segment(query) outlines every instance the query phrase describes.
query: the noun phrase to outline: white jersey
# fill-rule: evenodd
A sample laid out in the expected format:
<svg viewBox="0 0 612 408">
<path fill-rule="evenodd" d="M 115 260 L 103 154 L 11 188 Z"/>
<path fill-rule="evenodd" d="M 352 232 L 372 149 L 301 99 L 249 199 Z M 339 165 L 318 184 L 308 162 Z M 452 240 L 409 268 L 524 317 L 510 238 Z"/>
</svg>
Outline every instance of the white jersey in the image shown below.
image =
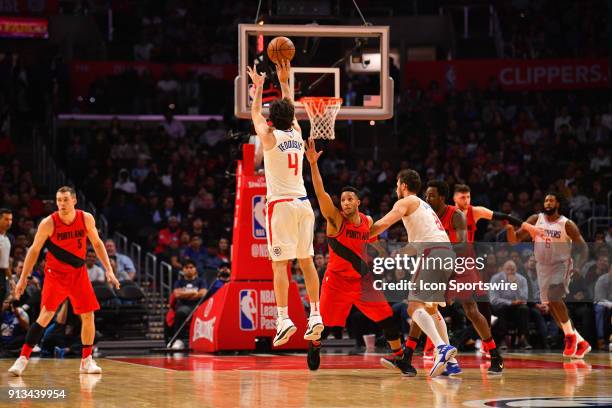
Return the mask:
<svg viewBox="0 0 612 408">
<path fill-rule="evenodd" d="M 275 147 L 269 150 L 264 150 L 264 166 L 267 190 L 267 200 L 268 202 L 280 199 L 306 197 L 306 192 L 302 172 L 303 169 L 304 145 L 301 135 L 297 130 L 293 129 L 288 131 L 274 130 L 273 133 L 276 139 Z"/>
<path fill-rule="evenodd" d="M 409 243 L 418 242 L 434 243 L 438 242 L 445 243 L 451 243 L 441 222 L 433 209 L 424 201 L 417 197 L 420 205 L 411 215 L 402 217 L 402 220 L 407 232 Z"/>
<path fill-rule="evenodd" d="M 534 254 L 537 262 L 543 264 L 553 264 L 568 261 L 571 257 L 571 239 L 566 232 L 566 223 L 568 220 L 565 216 L 561 216 L 556 220 L 551 222 L 547 220 L 545 214 L 539 213 L 535 226 L 544 230 L 546 237 L 536 237 L 534 245 Z"/>
</svg>

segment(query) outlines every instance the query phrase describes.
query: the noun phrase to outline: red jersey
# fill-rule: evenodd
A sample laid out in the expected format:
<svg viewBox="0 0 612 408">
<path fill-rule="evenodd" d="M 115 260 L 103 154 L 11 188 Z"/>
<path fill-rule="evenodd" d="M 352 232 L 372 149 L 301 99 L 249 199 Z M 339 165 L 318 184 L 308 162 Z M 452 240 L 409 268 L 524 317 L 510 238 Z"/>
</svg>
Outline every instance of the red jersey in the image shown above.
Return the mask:
<svg viewBox="0 0 612 408">
<path fill-rule="evenodd" d="M 328 241 L 330 258 L 327 268 L 327 272 L 350 278 L 359 278 L 367 273 L 369 269 L 367 263 L 367 255 L 366 251 L 369 240 L 369 233 L 370 229 L 367 217 L 363 213 L 359 212 L 361 221 L 359 225 L 352 224 L 345 217 L 338 233 L 332 236 L 328 236 Z"/>
<path fill-rule="evenodd" d="M 473 243 L 474 241 L 476 230 L 476 222 L 474 218 L 473 210 L 473 206 L 472 205 L 468 205 L 467 211 L 465 215 L 466 215 L 467 229 L 467 242 L 469 243 Z"/>
<path fill-rule="evenodd" d="M 70 254 L 74 257 L 80 258 L 84 262 L 86 254 L 87 244 L 87 231 L 84 219 L 83 211 L 77 209 L 74 221 L 70 225 L 66 224 L 61 220 L 57 211 L 52 214 L 52 218 L 54 225 L 54 229 L 52 235 L 47 239 L 51 244 Z M 48 249 L 46 256 L 46 268 L 54 270 L 70 270 L 75 268 L 64 260 L 58 259 L 58 252 Z"/>
<path fill-rule="evenodd" d="M 458 243 L 459 241 L 457 237 L 456 229 L 453 226 L 452 218 L 456 211 L 459 211 L 457 207 L 451 205 L 447 205 L 444 213 L 439 217 L 442 224 L 448 236 L 451 243 Z"/>
</svg>

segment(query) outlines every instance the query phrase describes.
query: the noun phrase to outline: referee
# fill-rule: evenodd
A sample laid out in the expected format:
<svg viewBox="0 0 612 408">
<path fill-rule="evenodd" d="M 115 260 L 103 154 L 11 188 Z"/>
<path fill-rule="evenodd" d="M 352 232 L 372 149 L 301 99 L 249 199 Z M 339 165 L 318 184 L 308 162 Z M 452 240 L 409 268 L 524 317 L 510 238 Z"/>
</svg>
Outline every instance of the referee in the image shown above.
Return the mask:
<svg viewBox="0 0 612 408">
<path fill-rule="evenodd" d="M 0 287 L 2 298 L 3 300 L 7 294 L 7 281 L 11 292 L 14 288 L 15 284 L 12 278 L 12 273 L 9 266 L 9 259 L 11 247 L 10 241 L 7 235 L 8 230 L 11 228 L 13 216 L 11 210 L 4 208 L 0 208 L 0 280 L 2 283 Z"/>
</svg>

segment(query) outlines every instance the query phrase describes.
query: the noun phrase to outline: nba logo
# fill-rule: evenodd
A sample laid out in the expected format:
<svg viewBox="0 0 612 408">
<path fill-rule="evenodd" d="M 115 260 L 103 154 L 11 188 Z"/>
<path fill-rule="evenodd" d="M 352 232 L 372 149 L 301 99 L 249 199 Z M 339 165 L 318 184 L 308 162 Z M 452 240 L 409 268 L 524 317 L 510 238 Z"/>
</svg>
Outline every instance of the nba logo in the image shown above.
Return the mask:
<svg viewBox="0 0 612 408">
<path fill-rule="evenodd" d="M 240 325 L 240 329 L 244 331 L 251 331 L 257 329 L 258 317 L 257 310 L 258 312 L 258 305 L 257 292 L 252 289 L 244 289 L 239 292 Z"/>
<path fill-rule="evenodd" d="M 253 216 L 252 223 L 253 227 L 252 233 L 254 238 L 259 239 L 266 239 L 265 203 L 265 197 L 261 195 L 253 196 L 252 203 L 252 212 Z"/>
</svg>

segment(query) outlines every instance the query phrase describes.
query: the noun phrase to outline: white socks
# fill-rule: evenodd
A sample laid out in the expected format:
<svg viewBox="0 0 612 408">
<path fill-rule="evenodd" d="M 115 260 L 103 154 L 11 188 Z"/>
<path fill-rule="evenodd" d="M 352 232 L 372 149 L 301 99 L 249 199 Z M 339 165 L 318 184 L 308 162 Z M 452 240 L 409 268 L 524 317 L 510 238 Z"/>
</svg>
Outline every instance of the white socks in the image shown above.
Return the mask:
<svg viewBox="0 0 612 408">
<path fill-rule="evenodd" d="M 289 317 L 288 314 L 288 306 L 283 307 L 279 307 L 277 306 L 278 317 L 282 319 L 286 319 Z"/>
<path fill-rule="evenodd" d="M 450 344 L 448 335 L 447 328 L 445 320 L 438 310 L 435 315 L 431 315 L 434 322 L 437 330 L 442 340 L 446 344 Z M 457 363 L 457 359 L 453 358 L 449 361 L 452 363 Z"/>
<path fill-rule="evenodd" d="M 318 301 L 316 302 L 310 302 L 310 316 L 320 316 L 319 306 L 319 302 Z"/>
<path fill-rule="evenodd" d="M 437 329 L 433 318 L 424 309 L 420 308 L 412 313 L 412 318 L 418 325 L 421 329 L 431 340 L 436 347 L 441 345 L 446 344 L 442 339 Z"/>
<path fill-rule="evenodd" d="M 570 335 L 574 334 L 574 331 L 571 322 L 571 320 L 567 319 L 569 320 L 561 324 L 562 328 L 563 331 L 565 335 Z"/>
</svg>

